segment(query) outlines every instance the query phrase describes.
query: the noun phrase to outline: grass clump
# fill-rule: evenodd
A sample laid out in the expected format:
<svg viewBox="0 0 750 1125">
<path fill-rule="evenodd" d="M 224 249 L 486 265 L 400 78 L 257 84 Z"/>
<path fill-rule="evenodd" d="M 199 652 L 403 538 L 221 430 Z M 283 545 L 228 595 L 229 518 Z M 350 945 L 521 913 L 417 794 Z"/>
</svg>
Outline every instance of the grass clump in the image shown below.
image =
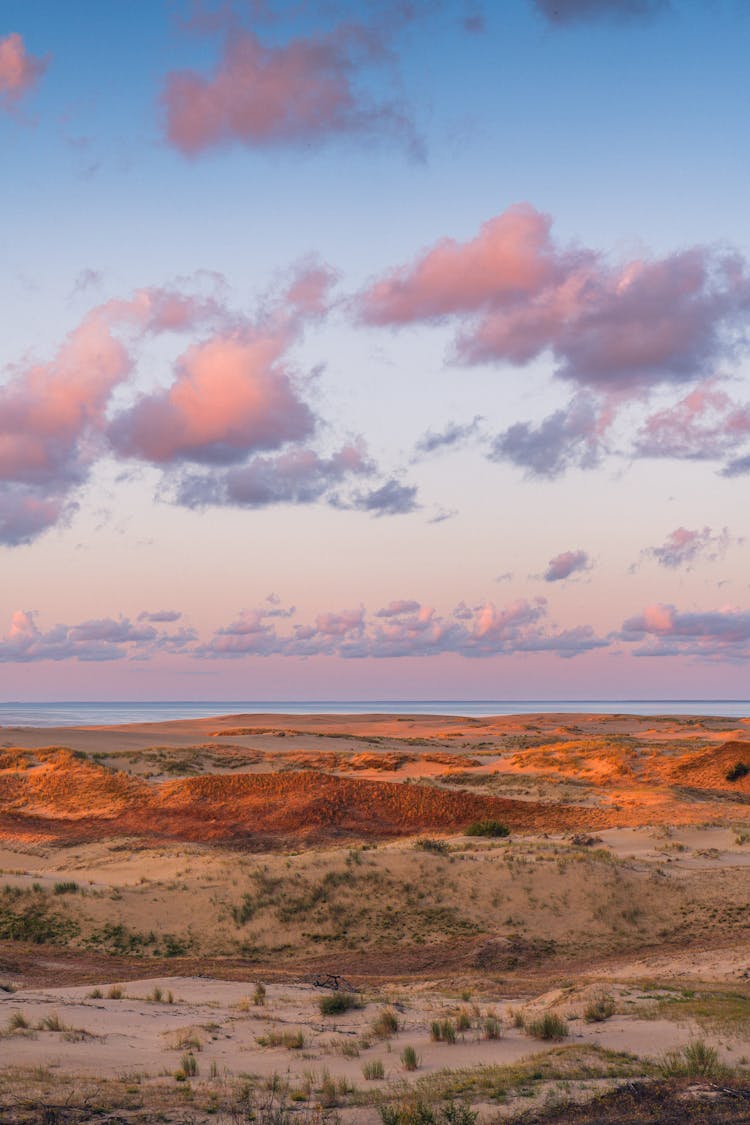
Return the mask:
<svg viewBox="0 0 750 1125">
<path fill-rule="evenodd" d="M 482 1029 L 484 1038 L 488 1040 L 497 1040 L 501 1038 L 501 1025 L 497 1016 L 492 1014 L 488 1014 L 483 1021 Z"/>
<path fill-rule="evenodd" d="M 448 854 L 450 849 L 447 841 L 433 838 L 424 838 L 415 840 L 414 847 L 421 850 L 442 855 Z"/>
<path fill-rule="evenodd" d="M 431 1025 L 431 1037 L 434 1041 L 452 1044 L 456 1043 L 456 1026 L 452 1020 L 448 1019 L 433 1021 Z"/>
<path fill-rule="evenodd" d="M 539 1040 L 550 1041 L 560 1041 L 568 1037 L 568 1026 L 566 1021 L 556 1013 L 546 1012 L 537 1019 L 525 1021 L 525 1030 L 528 1035 Z"/>
<path fill-rule="evenodd" d="M 718 1080 L 725 1076 L 727 1069 L 720 1061 L 716 1049 L 707 1045 L 703 1040 L 694 1040 L 680 1050 L 667 1051 L 657 1062 L 658 1071 L 665 1078 L 685 1077 L 695 1079 Z"/>
<path fill-rule="evenodd" d="M 399 1028 L 398 1018 L 392 1008 L 385 1007 L 379 1012 L 372 1024 L 372 1030 L 373 1034 L 380 1038 L 385 1039 L 389 1038 L 397 1033 Z"/>
<path fill-rule="evenodd" d="M 319 1003 L 320 1015 L 327 1016 L 342 1014 L 351 1010 L 360 1008 L 363 1006 L 361 1002 L 353 993 L 345 992 L 335 992 L 329 995 L 321 996 Z"/>
<path fill-rule="evenodd" d="M 603 1022 L 609 1019 L 614 1013 L 616 1009 L 616 1004 L 614 998 L 609 994 L 603 993 L 593 998 L 587 1005 L 584 1011 L 584 1020 L 589 1023 L 596 1022 Z"/>
<path fill-rule="evenodd" d="M 65 894 L 78 893 L 79 889 L 77 882 L 71 880 L 67 880 L 54 883 L 53 891 L 55 895 L 61 895 Z"/>
<path fill-rule="evenodd" d="M 408 1096 L 396 1105 L 384 1105 L 378 1108 L 383 1125 L 476 1125 L 478 1114 L 472 1110 L 467 1103 L 452 1101 L 443 1106 L 432 1106 L 412 1096 Z"/>
<path fill-rule="evenodd" d="M 61 1020 L 57 1012 L 53 1012 L 48 1016 L 43 1018 L 39 1024 L 39 1030 L 45 1030 L 53 1032 L 63 1032 L 67 1030 L 66 1026 Z"/>
<path fill-rule="evenodd" d="M 305 1039 L 304 1034 L 301 1030 L 280 1032 L 275 1029 L 271 1029 L 265 1036 L 258 1037 L 257 1041 L 259 1045 L 269 1047 L 282 1047 L 291 1050 L 301 1050 L 305 1044 Z"/>
<path fill-rule="evenodd" d="M 198 1073 L 198 1065 L 197 1060 L 192 1052 L 186 1052 L 181 1059 L 180 1070 L 176 1073 L 181 1074 L 184 1078 L 195 1077 Z"/>
<path fill-rule="evenodd" d="M 7 1026 L 9 1033 L 18 1030 L 26 1030 L 30 1027 L 28 1020 L 21 1011 L 14 1011 L 9 1018 Z"/>
<path fill-rule="evenodd" d="M 487 819 L 473 822 L 465 828 L 464 834 L 468 836 L 479 837 L 504 838 L 510 835 L 510 828 L 498 820 L 492 819 Z"/>
<path fill-rule="evenodd" d="M 407 1045 L 403 1050 L 401 1054 L 401 1063 L 405 1071 L 414 1071 L 418 1069 L 420 1060 L 413 1046 Z"/>
<path fill-rule="evenodd" d="M 726 771 L 725 777 L 727 781 L 734 782 L 739 780 L 750 774 L 750 766 L 742 761 L 738 761 Z"/>
<path fill-rule="evenodd" d="M 382 1060 L 370 1060 L 364 1064 L 362 1068 L 363 1076 L 367 1081 L 379 1080 L 383 1079 L 385 1075 L 384 1065 Z"/>
</svg>

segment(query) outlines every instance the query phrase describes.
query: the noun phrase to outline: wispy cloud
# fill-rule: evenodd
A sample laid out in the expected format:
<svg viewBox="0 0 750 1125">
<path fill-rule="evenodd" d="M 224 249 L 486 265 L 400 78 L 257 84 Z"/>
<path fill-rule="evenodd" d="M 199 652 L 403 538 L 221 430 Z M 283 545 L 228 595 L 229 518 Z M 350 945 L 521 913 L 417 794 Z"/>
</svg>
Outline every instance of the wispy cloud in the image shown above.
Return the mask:
<svg viewBox="0 0 750 1125">
<path fill-rule="evenodd" d="M 11 111 L 16 108 L 22 98 L 30 92 L 36 85 L 48 66 L 48 59 L 35 56 L 27 51 L 23 38 L 14 32 L 0 38 L 0 109 Z"/>
</svg>

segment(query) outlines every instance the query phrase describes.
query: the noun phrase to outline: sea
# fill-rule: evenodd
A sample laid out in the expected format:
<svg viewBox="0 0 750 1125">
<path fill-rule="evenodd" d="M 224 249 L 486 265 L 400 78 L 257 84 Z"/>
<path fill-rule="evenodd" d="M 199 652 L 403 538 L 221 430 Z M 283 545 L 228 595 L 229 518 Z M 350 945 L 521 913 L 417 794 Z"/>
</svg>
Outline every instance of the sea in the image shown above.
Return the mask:
<svg viewBox="0 0 750 1125">
<path fill-rule="evenodd" d="M 228 715 L 273 714 L 301 715 L 310 714 L 333 715 L 396 714 L 459 716 L 474 718 L 535 713 L 591 713 L 636 715 L 715 716 L 737 719 L 750 717 L 750 701 L 725 699 L 573 700 L 375 700 L 133 701 L 25 702 L 11 701 L 0 703 L 0 727 L 46 727 L 114 725 L 214 717 Z"/>
</svg>

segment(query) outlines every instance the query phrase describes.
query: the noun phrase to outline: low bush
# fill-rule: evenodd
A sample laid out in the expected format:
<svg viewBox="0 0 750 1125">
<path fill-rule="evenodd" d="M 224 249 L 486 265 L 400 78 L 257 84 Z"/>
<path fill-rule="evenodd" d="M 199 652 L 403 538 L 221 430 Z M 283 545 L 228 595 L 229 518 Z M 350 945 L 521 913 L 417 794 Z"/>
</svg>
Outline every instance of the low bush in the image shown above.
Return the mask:
<svg viewBox="0 0 750 1125">
<path fill-rule="evenodd" d="M 734 782 L 741 779 L 750 774 L 750 766 L 741 761 L 738 761 L 726 771 L 725 777 L 727 781 Z"/>
<path fill-rule="evenodd" d="M 341 1014 L 353 1009 L 362 1008 L 362 1003 L 354 994 L 346 992 L 334 992 L 334 993 L 320 997 L 319 1008 L 322 1016 L 327 1016 Z"/>
<path fill-rule="evenodd" d="M 684 1077 L 695 1079 L 718 1080 L 724 1076 L 727 1068 L 719 1061 L 718 1051 L 701 1040 L 694 1040 L 686 1045 L 683 1049 L 666 1052 L 657 1063 L 657 1068 L 663 1077 L 668 1078 Z"/>
<path fill-rule="evenodd" d="M 502 838 L 510 836 L 510 830 L 506 825 L 499 821 L 492 819 L 487 820 L 477 821 L 470 824 L 464 829 L 464 834 L 468 836 Z"/>
</svg>

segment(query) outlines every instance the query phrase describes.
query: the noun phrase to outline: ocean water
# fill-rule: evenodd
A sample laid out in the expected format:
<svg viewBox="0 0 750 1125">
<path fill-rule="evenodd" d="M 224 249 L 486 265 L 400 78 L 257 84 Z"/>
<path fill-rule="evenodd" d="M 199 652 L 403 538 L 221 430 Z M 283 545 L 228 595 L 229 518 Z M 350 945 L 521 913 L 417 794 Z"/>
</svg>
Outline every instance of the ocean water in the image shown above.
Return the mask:
<svg viewBox="0 0 750 1125">
<path fill-rule="evenodd" d="M 12 702 L 0 703 L 0 727 L 86 726 L 167 721 L 181 719 L 246 714 L 403 714 L 478 717 L 550 712 L 655 715 L 693 715 L 750 718 L 750 700 L 683 700 L 403 700 L 327 701 L 313 700 L 291 701 L 230 701 Z"/>
</svg>

